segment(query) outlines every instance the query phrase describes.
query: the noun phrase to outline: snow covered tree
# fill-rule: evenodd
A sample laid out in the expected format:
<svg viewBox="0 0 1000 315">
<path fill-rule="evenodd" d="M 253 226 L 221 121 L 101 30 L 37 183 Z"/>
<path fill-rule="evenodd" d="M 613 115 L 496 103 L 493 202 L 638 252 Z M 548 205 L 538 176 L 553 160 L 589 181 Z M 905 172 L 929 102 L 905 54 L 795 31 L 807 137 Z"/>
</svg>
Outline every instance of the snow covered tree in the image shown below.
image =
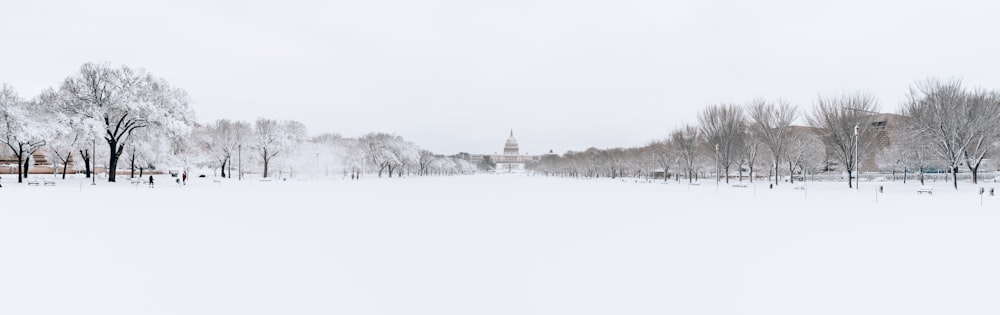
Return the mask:
<svg viewBox="0 0 1000 315">
<path fill-rule="evenodd" d="M 127 164 L 130 171 L 129 178 L 142 177 L 146 169 L 152 168 L 157 164 L 181 164 L 175 156 L 175 142 L 183 142 L 183 135 L 179 135 L 175 137 L 166 137 L 162 136 L 161 131 L 150 128 L 144 128 L 135 130 L 132 135 L 126 139 L 126 149 L 123 155 L 124 160 Z"/>
<path fill-rule="evenodd" d="M 263 177 L 267 178 L 269 175 L 269 167 L 275 157 L 299 143 L 303 142 L 307 134 L 306 127 L 301 122 L 293 121 L 285 121 L 281 122 L 271 119 L 259 118 L 254 125 L 252 137 L 250 142 L 263 164 Z"/>
<path fill-rule="evenodd" d="M 4 83 L 0 85 L 0 139 L 14 154 L 18 162 L 17 166 L 19 183 L 23 182 L 23 178 L 28 176 L 29 161 L 32 155 L 62 130 L 61 124 L 56 111 L 46 103 L 39 100 L 27 101 L 21 99 L 11 86 Z"/>
<path fill-rule="evenodd" d="M 419 150 L 418 169 L 418 176 L 426 176 L 430 171 L 430 167 L 434 160 L 438 158 L 434 153 L 428 150 Z"/>
<path fill-rule="evenodd" d="M 420 148 L 415 144 L 409 141 L 405 141 L 401 136 L 397 140 L 391 143 L 392 151 L 396 157 L 394 165 L 390 166 L 389 173 L 389 177 L 392 177 L 392 171 L 395 170 L 398 177 L 402 177 L 407 170 L 407 167 L 412 166 L 419 163 L 420 153 L 419 155 Z"/>
<path fill-rule="evenodd" d="M 382 133 L 369 133 L 359 139 L 363 149 L 363 153 L 366 160 L 371 162 L 373 167 L 377 168 L 378 177 L 382 177 L 383 173 L 388 169 L 391 177 L 392 170 L 391 167 L 397 163 L 397 157 L 393 151 L 392 147 L 392 143 L 397 141 L 398 136 Z"/>
<path fill-rule="evenodd" d="M 212 161 L 212 168 L 218 168 L 222 177 L 227 177 L 227 166 L 230 172 L 229 177 L 231 177 L 232 164 L 233 156 L 237 154 L 239 147 L 246 144 L 246 139 L 250 129 L 249 124 L 241 121 L 234 121 L 226 119 L 219 119 L 212 123 L 200 127 L 196 129 L 197 135 L 196 140 Z"/>
<path fill-rule="evenodd" d="M 119 159 L 125 151 L 128 138 L 137 130 L 154 126 L 159 130 L 174 134 L 184 134 L 190 131 L 193 120 L 193 113 L 188 104 L 189 100 L 185 92 L 169 85 L 164 79 L 155 77 L 144 70 L 125 67 L 114 69 L 106 64 L 87 63 L 82 66 L 79 73 L 65 79 L 60 88 L 66 103 L 65 113 L 83 119 L 98 133 L 102 135 L 109 149 L 108 174 L 108 182 L 115 182 Z"/>
<path fill-rule="evenodd" d="M 83 122 L 74 117 L 57 112 L 58 128 L 54 129 L 52 139 L 45 144 L 48 150 L 44 150 L 46 159 L 52 162 L 56 172 L 61 171 L 64 180 L 70 163 L 74 163 L 74 170 L 78 169 L 81 165 L 85 167 L 87 177 L 90 178 L 89 148 L 85 156 L 83 148 L 93 145 L 93 135 Z M 63 101 L 55 90 L 47 89 L 38 96 L 38 102 L 51 109 L 57 111 L 63 108 Z M 74 153 L 79 151 L 81 153 L 74 158 Z"/>
</svg>

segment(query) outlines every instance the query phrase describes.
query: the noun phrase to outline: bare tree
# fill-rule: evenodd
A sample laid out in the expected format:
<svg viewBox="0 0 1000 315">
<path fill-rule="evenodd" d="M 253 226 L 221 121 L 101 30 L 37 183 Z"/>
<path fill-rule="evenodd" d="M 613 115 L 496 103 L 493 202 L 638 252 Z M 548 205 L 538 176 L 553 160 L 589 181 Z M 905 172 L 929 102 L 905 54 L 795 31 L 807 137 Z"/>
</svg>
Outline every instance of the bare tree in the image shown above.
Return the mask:
<svg viewBox="0 0 1000 315">
<path fill-rule="evenodd" d="M 698 117 L 703 137 L 707 144 L 715 150 L 716 157 L 725 175 L 725 183 L 729 182 L 729 171 L 731 166 L 738 161 L 743 149 L 743 144 L 746 132 L 747 122 L 742 108 L 734 105 L 716 105 L 705 108 Z"/>
<path fill-rule="evenodd" d="M 752 101 L 748 106 L 749 116 L 749 121 L 752 132 L 757 139 L 769 149 L 773 161 L 772 165 L 774 172 L 774 182 L 776 186 L 779 182 L 779 171 L 780 161 L 791 138 L 790 127 L 792 123 L 798 116 L 798 108 L 783 101 L 771 102 L 760 99 Z"/>
<path fill-rule="evenodd" d="M 673 131 L 670 136 L 671 142 L 684 164 L 689 182 L 693 182 L 696 162 L 698 162 L 700 135 L 699 129 L 691 125 L 685 125 Z"/>
<path fill-rule="evenodd" d="M 897 170 L 903 171 L 903 183 L 906 183 L 906 178 L 908 171 L 908 165 L 910 154 L 909 148 L 900 145 L 900 140 L 896 135 L 893 129 L 887 133 L 890 140 L 890 144 L 876 154 L 875 161 L 878 165 L 880 170 L 889 169 L 891 173 L 891 180 L 895 182 Z M 896 129 L 900 128 L 892 128 Z"/>
<path fill-rule="evenodd" d="M 743 142 L 743 153 L 741 158 L 742 164 L 747 166 L 750 182 L 754 182 L 754 170 L 761 144 L 760 138 L 754 133 L 752 128 L 749 127 Z M 738 168 L 740 173 L 739 180 L 742 181 L 742 172 L 743 170 L 742 165 Z"/>
<path fill-rule="evenodd" d="M 654 160 L 654 164 L 663 171 L 663 177 L 664 181 L 667 181 L 670 168 L 675 159 L 675 155 L 671 145 L 669 139 L 665 139 L 659 140 L 653 142 L 648 145 L 653 154 Z"/>
<path fill-rule="evenodd" d="M 848 186 L 853 188 L 852 175 L 858 168 L 857 162 L 860 158 L 860 152 L 869 152 L 869 149 L 875 141 L 877 133 L 871 126 L 879 107 L 873 96 L 859 93 L 833 98 L 820 98 L 808 120 L 812 126 L 819 129 L 818 133 L 821 139 L 837 160 L 843 164 L 848 175 Z"/>
<path fill-rule="evenodd" d="M 971 162 L 976 166 L 970 166 L 974 173 L 978 168 L 979 164 L 988 152 L 987 145 L 993 135 L 1000 114 L 994 93 L 980 92 L 967 92 L 958 80 L 943 82 L 932 78 L 913 85 L 910 91 L 909 99 L 902 109 L 902 114 L 909 117 L 909 129 L 929 143 L 930 151 L 946 165 L 952 174 L 953 187 L 957 189 L 957 173 L 961 164 Z"/>
<path fill-rule="evenodd" d="M 997 150 L 997 140 L 1000 129 L 998 129 L 1000 122 L 1000 96 L 997 92 L 993 91 L 976 90 L 968 93 L 966 97 L 971 111 L 980 118 L 982 125 L 977 128 L 977 135 L 974 140 L 965 151 L 965 163 L 972 175 L 972 184 L 978 184 L 978 171 L 984 159 L 989 155 Z"/>
<path fill-rule="evenodd" d="M 823 158 L 824 148 L 822 143 L 816 134 L 809 130 L 803 129 L 793 129 L 791 133 L 792 135 L 787 146 L 785 159 L 789 172 L 789 182 L 794 184 L 795 178 L 795 171 L 804 174 L 808 165 L 809 166 Z"/>
</svg>

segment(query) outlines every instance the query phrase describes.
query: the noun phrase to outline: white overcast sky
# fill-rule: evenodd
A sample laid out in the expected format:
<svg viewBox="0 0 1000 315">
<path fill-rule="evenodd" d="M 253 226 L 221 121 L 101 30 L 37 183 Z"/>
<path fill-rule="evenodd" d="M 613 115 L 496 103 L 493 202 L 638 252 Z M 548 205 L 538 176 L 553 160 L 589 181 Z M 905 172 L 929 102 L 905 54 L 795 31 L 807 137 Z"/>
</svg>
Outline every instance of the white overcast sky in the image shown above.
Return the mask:
<svg viewBox="0 0 1000 315">
<path fill-rule="evenodd" d="M 0 7 L 0 77 L 27 98 L 71 75 L 86 61 L 145 68 L 190 93 L 200 122 L 226 118 L 252 121 L 258 117 L 300 120 L 314 133 L 336 132 L 352 138 L 374 130 L 395 133 L 439 154 L 500 152 L 509 130 L 513 128 L 524 153 L 640 145 L 664 136 L 679 124 L 696 121 L 697 112 L 707 104 L 742 103 L 757 97 L 782 98 L 809 109 L 818 96 L 865 90 L 879 98 L 885 111 L 895 111 L 912 82 L 931 76 L 961 78 L 970 86 L 1000 89 L 1000 5 L 990 1 L 663 1 L 506 0 L 502 1 L 152 1 L 5 1 Z"/>
</svg>

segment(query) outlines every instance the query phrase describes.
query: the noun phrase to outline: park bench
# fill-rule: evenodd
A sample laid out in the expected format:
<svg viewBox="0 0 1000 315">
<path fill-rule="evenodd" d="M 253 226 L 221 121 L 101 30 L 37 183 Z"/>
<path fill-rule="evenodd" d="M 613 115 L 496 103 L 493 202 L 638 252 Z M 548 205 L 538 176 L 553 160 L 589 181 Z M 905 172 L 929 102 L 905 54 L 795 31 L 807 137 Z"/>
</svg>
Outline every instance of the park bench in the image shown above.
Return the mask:
<svg viewBox="0 0 1000 315">
<path fill-rule="evenodd" d="M 795 190 L 805 190 L 806 188 L 807 187 L 803 184 L 796 184 L 794 187 Z"/>
<path fill-rule="evenodd" d="M 141 178 L 132 178 L 131 180 L 130 178 L 130 183 L 136 185 L 147 183 L 149 182 Z"/>
<path fill-rule="evenodd" d="M 931 186 L 920 186 L 917 190 L 918 195 L 925 193 L 930 194 L 932 195 L 933 191 L 933 187 Z"/>
<path fill-rule="evenodd" d="M 698 182 L 692 182 L 690 183 L 689 184 L 689 185 L 694 186 L 698 186 L 701 184 Z"/>
<path fill-rule="evenodd" d="M 48 186 L 54 186 L 56 185 L 56 181 L 52 179 L 44 179 L 43 181 L 43 185 Z"/>
<path fill-rule="evenodd" d="M 744 182 L 739 182 L 735 183 L 731 186 L 738 188 L 746 188 L 748 187 L 748 183 Z"/>
<path fill-rule="evenodd" d="M 40 183 L 39 183 L 37 179 L 31 178 L 27 180 L 27 185 L 32 186 L 39 186 Z"/>
</svg>

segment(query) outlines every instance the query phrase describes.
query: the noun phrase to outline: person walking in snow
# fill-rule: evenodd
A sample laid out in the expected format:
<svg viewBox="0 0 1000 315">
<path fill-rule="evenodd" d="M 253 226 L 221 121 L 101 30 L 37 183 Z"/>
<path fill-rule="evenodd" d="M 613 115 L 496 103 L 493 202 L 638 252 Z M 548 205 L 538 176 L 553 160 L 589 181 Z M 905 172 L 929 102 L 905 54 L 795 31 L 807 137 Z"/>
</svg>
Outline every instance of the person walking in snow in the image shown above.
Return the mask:
<svg viewBox="0 0 1000 315">
<path fill-rule="evenodd" d="M 186 185 L 187 175 L 186 170 L 184 173 L 183 171 L 182 177 L 182 181 L 183 185 Z"/>
<path fill-rule="evenodd" d="M 149 184 L 149 188 L 153 188 L 154 183 L 154 179 L 152 175 L 150 175 L 149 178 L 148 182 Z"/>
</svg>

